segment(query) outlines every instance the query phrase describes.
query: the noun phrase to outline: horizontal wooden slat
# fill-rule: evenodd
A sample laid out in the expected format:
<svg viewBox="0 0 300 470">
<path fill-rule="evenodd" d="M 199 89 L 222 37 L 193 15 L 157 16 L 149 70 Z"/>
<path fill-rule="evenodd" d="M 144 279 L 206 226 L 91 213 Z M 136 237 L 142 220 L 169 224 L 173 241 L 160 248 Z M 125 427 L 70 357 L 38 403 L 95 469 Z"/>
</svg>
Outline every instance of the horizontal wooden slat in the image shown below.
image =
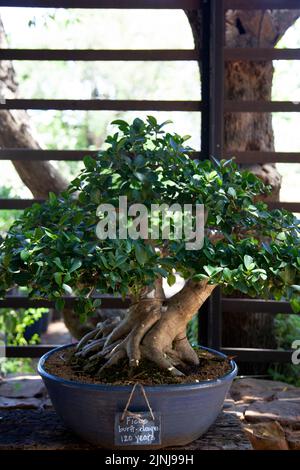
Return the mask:
<svg viewBox="0 0 300 470">
<path fill-rule="evenodd" d="M 265 100 L 257 101 L 243 101 L 225 100 L 224 104 L 224 108 L 225 112 L 271 112 L 300 112 L 300 102 L 284 101 L 263 101 Z"/>
<path fill-rule="evenodd" d="M 30 345 L 26 346 L 7 346 L 5 350 L 6 357 L 11 358 L 40 358 L 40 357 L 59 345 Z"/>
<path fill-rule="evenodd" d="M 58 49 L 54 50 L 48 49 L 0 49 L 0 60 L 16 60 L 53 61 L 133 61 L 182 61 L 199 60 L 200 52 L 193 50 L 90 50 L 92 49 L 82 50 Z"/>
<path fill-rule="evenodd" d="M 254 61 L 267 60 L 300 60 L 300 48 L 290 49 L 262 48 L 256 48 L 224 48 L 224 60 L 250 60 Z"/>
<path fill-rule="evenodd" d="M 291 314 L 293 313 L 289 303 L 284 301 L 279 302 L 270 300 L 250 299 L 240 299 L 222 298 L 222 310 L 228 312 L 253 313 L 253 312 L 274 314 L 281 313 Z M 54 306 L 54 302 L 50 302 L 44 299 L 36 300 L 30 299 L 23 295 L 10 295 L 3 299 L 0 300 L 0 308 L 13 307 L 11 308 L 34 307 L 46 307 L 51 308 Z M 102 302 L 102 308 L 127 308 L 129 304 L 129 300 L 124 301 L 120 298 L 109 296 L 97 296 L 97 298 L 101 298 Z M 75 297 L 64 297 L 66 304 L 70 305 L 74 304 Z"/>
<path fill-rule="evenodd" d="M 44 201 L 40 199 L 0 199 L 0 210 L 22 209 L 24 209 L 31 206 L 34 202 L 40 203 Z"/>
<path fill-rule="evenodd" d="M 229 313 L 233 312 L 244 313 L 265 313 L 278 314 L 276 313 L 292 314 L 293 312 L 289 303 L 285 301 L 261 300 L 248 299 L 222 298 L 222 310 Z"/>
<path fill-rule="evenodd" d="M 74 161 L 81 161 L 85 155 L 95 156 L 97 152 L 96 150 L 47 150 L 25 149 L 18 149 L 12 148 L 10 149 L 0 149 L 0 160 L 32 160 L 37 161 L 41 160 Z M 300 163 L 300 152 L 284 152 L 246 151 L 228 150 L 226 153 L 226 158 L 230 158 L 235 157 L 237 163 Z M 191 152 L 191 158 L 201 158 L 201 152 Z"/>
<path fill-rule="evenodd" d="M 79 161 L 83 160 L 84 156 L 88 155 L 93 156 L 98 152 L 94 150 L 45 150 L 11 148 L 12 149 L 0 149 L 0 160 L 22 160 L 39 161 L 43 160 L 72 161 Z"/>
<path fill-rule="evenodd" d="M 34 300 L 24 296 L 8 296 L 4 299 L 0 299 L 0 308 L 43 308 L 41 307 L 50 308 L 54 308 L 55 304 L 54 302 L 45 300 L 44 299 Z M 103 297 L 102 295 L 101 300 L 102 298 L 101 308 L 116 308 L 114 309 L 123 308 L 127 308 L 129 305 L 129 300 L 124 301 L 120 298 L 110 297 Z M 71 297 L 64 297 L 65 303 L 68 307 L 74 305 L 75 298 Z"/>
<path fill-rule="evenodd" d="M 9 99 L 4 102 L 0 102 L 0 109 L 9 109 L 64 110 L 108 110 L 139 111 L 202 111 L 202 103 L 199 101 L 194 101 L 140 100 L 81 100 L 45 99 L 41 100 L 37 99 Z M 224 107 L 225 112 L 300 112 L 300 102 L 282 101 L 241 101 L 225 100 Z"/>
<path fill-rule="evenodd" d="M 268 205 L 270 209 L 275 209 L 279 208 L 284 209 L 289 211 L 294 212 L 300 213 L 300 202 L 268 202 Z"/>
<path fill-rule="evenodd" d="M 241 348 L 221 348 L 221 352 L 230 356 L 234 356 L 234 357 L 237 362 L 242 362 L 277 363 L 291 363 L 291 356 L 293 351 L 284 351 L 272 349 L 263 349 Z"/>
<path fill-rule="evenodd" d="M 21 7 L 50 8 L 75 8 L 98 9 L 104 8 L 111 9 L 186 9 L 190 9 L 194 10 L 200 8 L 202 1 L 200 0 L 127 0 L 0 0 L 0 6 Z"/>
<path fill-rule="evenodd" d="M 141 3 L 141 0 L 25 0 L 0 0 L 0 6 L 21 7 L 52 8 L 89 8 L 128 9 L 190 9 L 194 10 L 201 7 L 202 0 L 143 0 Z M 246 10 L 261 9 L 299 9 L 299 0 L 224 0 L 224 9 L 242 9 Z"/>
<path fill-rule="evenodd" d="M 96 150 L 46 150 L 24 149 L 0 149 L 0 160 L 16 160 L 20 161 L 29 160 L 37 161 L 42 160 L 73 161 L 81 161 L 85 155 L 89 155 L 93 157 L 96 156 L 97 152 Z M 201 157 L 201 152 L 196 151 L 190 153 L 191 158 L 196 159 Z"/>
<path fill-rule="evenodd" d="M 53 110 L 104 110 L 141 111 L 201 111 L 202 105 L 200 101 L 175 101 L 131 100 L 74 100 L 52 99 L 8 99 L 3 102 L 0 101 L 0 109 L 12 109 Z"/>
<path fill-rule="evenodd" d="M 224 9 L 231 9 L 252 10 L 257 9 L 257 10 L 261 9 L 265 10 L 270 9 L 299 9 L 299 0 L 224 0 Z"/>
<path fill-rule="evenodd" d="M 227 158 L 235 157 L 235 161 L 238 163 L 300 163 L 300 152 L 283 152 L 261 151 L 243 151 L 229 150 L 225 153 Z"/>
</svg>

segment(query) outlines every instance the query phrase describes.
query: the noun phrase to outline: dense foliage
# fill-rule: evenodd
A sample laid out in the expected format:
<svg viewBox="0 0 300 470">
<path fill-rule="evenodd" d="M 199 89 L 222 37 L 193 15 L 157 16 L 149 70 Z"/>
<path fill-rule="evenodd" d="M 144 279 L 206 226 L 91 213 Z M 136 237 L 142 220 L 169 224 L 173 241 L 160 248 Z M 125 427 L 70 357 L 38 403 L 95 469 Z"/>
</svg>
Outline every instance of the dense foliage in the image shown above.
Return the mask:
<svg viewBox="0 0 300 470">
<path fill-rule="evenodd" d="M 44 204 L 34 204 L 13 224 L 1 246 L 0 283 L 1 294 L 14 285 L 27 286 L 31 297 L 56 300 L 58 307 L 63 308 L 62 296 L 72 294 L 78 296 L 77 311 L 84 317 L 98 307 L 99 301 L 93 299 L 93 292 L 137 296 L 144 286 L 152 284 L 158 276 L 166 277 L 170 285 L 175 282 L 174 272 L 196 280 L 209 279 L 209 283 L 220 284 L 229 290 L 236 289 L 251 296 L 279 299 L 283 297 L 289 299 L 295 312 L 300 310 L 300 293 L 299 278 L 300 262 L 299 223 L 291 213 L 283 210 L 269 211 L 265 203 L 256 201 L 257 197 L 269 192 L 261 181 L 249 172 L 239 170 L 233 161 L 198 161 L 190 158 L 191 149 L 185 143 L 188 137 L 167 133 L 154 117 L 149 116 L 145 122 L 137 118 L 132 124 L 119 120 L 114 122 L 120 130 L 106 139 L 107 148 L 99 153 L 96 159 L 85 157 L 85 168 L 64 193 L 58 196 L 51 194 Z M 155 246 L 142 239 L 98 239 L 95 230 L 98 221 L 97 208 L 101 202 L 118 206 L 119 195 L 127 196 L 128 203 L 159 204 L 204 204 L 207 216 L 204 246 L 201 250 L 186 250 L 185 240 L 155 240 Z"/>
</svg>

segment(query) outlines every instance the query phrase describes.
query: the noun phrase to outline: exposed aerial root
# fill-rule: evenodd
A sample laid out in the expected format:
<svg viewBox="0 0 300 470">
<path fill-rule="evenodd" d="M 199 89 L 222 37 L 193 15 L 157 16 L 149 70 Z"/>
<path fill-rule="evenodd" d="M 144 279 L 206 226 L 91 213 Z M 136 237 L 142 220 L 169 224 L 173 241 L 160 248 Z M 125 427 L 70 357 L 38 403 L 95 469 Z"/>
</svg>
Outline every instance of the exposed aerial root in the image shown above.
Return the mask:
<svg viewBox="0 0 300 470">
<path fill-rule="evenodd" d="M 199 363 L 199 358 L 195 350 L 193 349 L 185 335 L 185 333 L 182 333 L 182 336 L 178 334 L 173 343 L 173 346 L 175 351 L 178 355 L 179 359 L 183 362 L 185 362 L 194 365 L 198 365 Z"/>
<path fill-rule="evenodd" d="M 136 310 L 135 306 L 134 306 L 129 309 L 129 311 L 128 316 L 123 319 L 110 333 L 107 338 L 105 345 L 106 346 L 107 346 L 125 336 L 130 333 L 137 319 L 135 317 L 135 310 Z"/>
<path fill-rule="evenodd" d="M 116 349 L 122 341 L 116 341 L 116 342 L 109 345 L 110 346 L 105 346 L 105 343 L 104 345 L 102 349 L 102 350 L 95 354 L 90 357 L 92 360 L 97 359 L 101 359 L 105 357 L 109 357 L 110 353 Z"/>
<path fill-rule="evenodd" d="M 88 341 L 94 339 L 98 333 L 100 329 L 100 327 L 89 332 L 84 336 L 81 339 L 78 343 L 76 347 L 76 351 L 80 351 L 85 345 Z"/>
<path fill-rule="evenodd" d="M 104 337 L 108 337 L 113 330 L 115 329 L 118 324 L 120 324 L 121 318 L 117 316 L 116 318 L 110 319 L 105 320 L 102 324 L 100 330 L 97 334 L 95 338 L 97 339 L 98 338 L 102 335 Z"/>
<path fill-rule="evenodd" d="M 100 368 L 96 374 L 96 376 L 101 376 L 102 372 L 106 369 L 118 363 L 120 359 L 126 357 L 126 351 L 122 349 L 120 349 L 120 350 L 114 353 L 106 363 L 102 366 Z"/>
<path fill-rule="evenodd" d="M 176 367 L 178 369 L 182 371 L 186 368 L 186 363 L 180 358 L 178 353 L 173 349 L 168 349 L 165 353 L 166 356 L 171 364 L 172 365 Z"/>
<path fill-rule="evenodd" d="M 94 340 L 90 342 L 87 343 L 81 350 L 74 354 L 78 357 L 85 357 L 88 355 L 97 351 L 100 351 L 103 347 L 105 340 L 106 339 L 97 339 L 99 340 Z"/>
<path fill-rule="evenodd" d="M 184 373 L 177 369 L 167 357 L 166 353 L 157 348 L 153 347 L 150 348 L 141 346 L 141 348 L 143 356 L 144 357 L 150 360 L 156 364 L 156 365 L 162 369 L 167 369 L 172 375 L 177 376 L 182 376 L 185 374 Z"/>
<path fill-rule="evenodd" d="M 141 358 L 141 354 L 140 345 L 143 339 L 146 334 L 156 322 L 160 319 L 161 315 L 161 310 L 160 306 L 155 303 L 145 308 L 146 312 L 145 317 L 140 324 L 133 329 L 129 335 L 126 342 L 126 350 L 129 360 L 130 367 L 138 366 Z"/>
</svg>

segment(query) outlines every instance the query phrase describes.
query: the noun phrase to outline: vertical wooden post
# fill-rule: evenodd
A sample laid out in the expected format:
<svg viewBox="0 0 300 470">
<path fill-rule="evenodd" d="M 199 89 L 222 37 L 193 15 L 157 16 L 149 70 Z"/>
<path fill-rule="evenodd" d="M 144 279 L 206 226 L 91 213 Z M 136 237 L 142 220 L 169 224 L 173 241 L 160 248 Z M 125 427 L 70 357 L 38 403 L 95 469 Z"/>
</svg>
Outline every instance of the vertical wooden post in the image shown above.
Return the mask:
<svg viewBox="0 0 300 470">
<path fill-rule="evenodd" d="M 202 10 L 203 17 L 202 20 L 203 29 L 202 36 L 202 64 L 201 85 L 203 106 L 203 110 L 201 120 L 201 148 L 204 158 L 213 158 L 221 159 L 223 154 L 224 132 L 224 55 L 223 55 L 225 31 L 225 18 L 224 13 L 223 0 L 204 0 Z M 222 322 L 221 299 L 221 291 L 218 287 L 212 295 L 205 303 L 199 312 L 198 319 L 198 340 L 200 344 L 217 349 L 221 349 Z"/>
</svg>

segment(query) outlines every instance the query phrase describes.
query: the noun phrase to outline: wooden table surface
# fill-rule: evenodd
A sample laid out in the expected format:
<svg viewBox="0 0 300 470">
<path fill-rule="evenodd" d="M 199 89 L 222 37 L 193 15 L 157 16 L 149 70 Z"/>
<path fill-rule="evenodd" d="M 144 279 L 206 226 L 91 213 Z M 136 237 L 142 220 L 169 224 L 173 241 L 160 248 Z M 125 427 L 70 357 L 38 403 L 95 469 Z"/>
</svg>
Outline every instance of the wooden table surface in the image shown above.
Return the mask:
<svg viewBox="0 0 300 470">
<path fill-rule="evenodd" d="M 0 410 L 0 450 L 94 450 L 97 448 L 85 442 L 68 430 L 54 410 L 32 410 L 14 409 L 12 410 Z M 179 450 L 251 450 L 252 446 L 243 431 L 239 419 L 234 415 L 229 412 L 223 411 L 219 416 L 215 423 L 204 436 L 188 445 L 181 447 L 175 447 Z"/>
</svg>

